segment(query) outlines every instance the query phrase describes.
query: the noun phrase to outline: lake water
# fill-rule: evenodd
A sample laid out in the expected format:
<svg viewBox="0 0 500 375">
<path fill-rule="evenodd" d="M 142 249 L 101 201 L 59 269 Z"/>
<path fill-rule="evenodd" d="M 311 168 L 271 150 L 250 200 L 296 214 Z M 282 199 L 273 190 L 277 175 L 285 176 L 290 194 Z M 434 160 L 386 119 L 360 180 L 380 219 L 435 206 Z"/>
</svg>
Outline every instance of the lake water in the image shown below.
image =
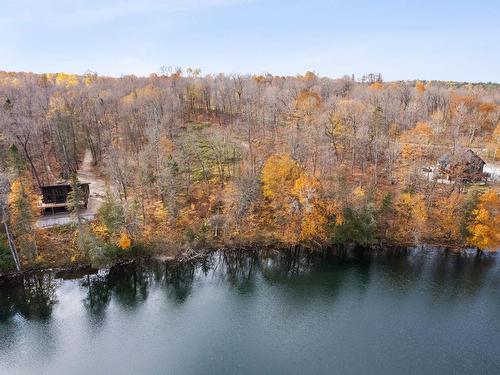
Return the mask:
<svg viewBox="0 0 500 375">
<path fill-rule="evenodd" d="M 306 252 L 263 252 L 258 255 L 241 252 L 217 253 L 194 265 L 175 265 L 161 262 L 133 263 L 75 279 L 53 273 L 32 275 L 20 283 L 0 285 L 0 374 L 279 374 L 500 374 L 500 269 L 496 257 L 453 254 L 430 250 L 410 251 L 404 253 L 396 252 L 311 255 Z"/>
</svg>

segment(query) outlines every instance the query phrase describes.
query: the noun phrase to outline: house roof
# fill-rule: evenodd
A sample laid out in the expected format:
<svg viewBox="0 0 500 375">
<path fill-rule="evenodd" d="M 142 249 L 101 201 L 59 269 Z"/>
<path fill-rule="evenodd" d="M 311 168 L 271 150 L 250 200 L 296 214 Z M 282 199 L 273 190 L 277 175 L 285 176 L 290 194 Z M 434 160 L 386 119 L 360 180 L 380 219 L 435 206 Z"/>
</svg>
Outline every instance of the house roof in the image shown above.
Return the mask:
<svg viewBox="0 0 500 375">
<path fill-rule="evenodd" d="M 48 188 L 63 187 L 67 187 L 71 186 L 70 183 L 66 182 L 63 182 L 59 183 L 53 184 L 41 186 L 40 188 Z M 79 182 L 79 185 L 90 185 L 90 183 L 88 182 Z"/>
<path fill-rule="evenodd" d="M 474 159 L 481 162 L 481 163 L 486 164 L 486 162 L 473 151 L 470 149 L 463 149 L 453 154 L 448 154 L 444 155 L 437 160 L 441 164 L 451 164 L 449 163 L 457 164 L 470 162 Z"/>
</svg>

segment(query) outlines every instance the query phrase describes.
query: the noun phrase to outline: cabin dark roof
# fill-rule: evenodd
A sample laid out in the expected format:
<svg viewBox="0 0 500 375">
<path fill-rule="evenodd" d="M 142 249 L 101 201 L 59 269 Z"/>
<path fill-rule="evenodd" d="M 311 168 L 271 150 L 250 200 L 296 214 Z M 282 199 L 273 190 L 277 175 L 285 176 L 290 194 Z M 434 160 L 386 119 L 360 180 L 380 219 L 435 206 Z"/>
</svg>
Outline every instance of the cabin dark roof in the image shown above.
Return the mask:
<svg viewBox="0 0 500 375">
<path fill-rule="evenodd" d="M 67 202 L 68 196 L 72 190 L 71 184 L 67 182 L 58 182 L 58 183 L 50 185 L 41 186 L 42 200 L 42 208 L 46 209 L 51 208 L 51 209 L 67 207 Z M 86 207 L 90 193 L 90 189 L 89 187 L 90 183 L 86 182 L 79 182 L 78 185 L 82 189 L 85 196 L 84 199 L 84 206 Z"/>
<path fill-rule="evenodd" d="M 479 163 L 486 164 L 486 162 L 481 158 L 473 151 L 470 149 L 464 149 L 453 154 L 447 154 L 438 159 L 438 163 L 443 166 L 447 166 L 463 164 L 475 163 Z"/>
<path fill-rule="evenodd" d="M 68 182 L 62 182 L 60 183 L 52 184 L 48 185 L 44 185 L 40 187 L 42 188 L 50 188 L 61 187 L 70 186 L 72 185 Z M 82 185 L 90 185 L 90 183 L 88 182 L 80 182 L 77 184 Z"/>
</svg>

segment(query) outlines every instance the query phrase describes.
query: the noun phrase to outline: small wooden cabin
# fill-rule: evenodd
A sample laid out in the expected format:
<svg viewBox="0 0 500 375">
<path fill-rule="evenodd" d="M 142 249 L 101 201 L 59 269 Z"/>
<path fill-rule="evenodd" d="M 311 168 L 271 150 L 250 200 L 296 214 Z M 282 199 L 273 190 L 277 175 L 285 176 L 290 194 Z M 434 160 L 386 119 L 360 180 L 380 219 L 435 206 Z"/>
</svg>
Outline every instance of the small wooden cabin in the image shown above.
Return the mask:
<svg viewBox="0 0 500 375">
<path fill-rule="evenodd" d="M 71 185 L 68 183 L 57 183 L 59 184 L 47 185 L 41 187 L 42 197 L 42 209 L 45 213 L 49 209 L 53 214 L 58 209 L 67 209 L 67 203 L 68 195 L 71 190 Z M 85 197 L 83 203 L 85 208 L 87 207 L 89 197 L 90 193 L 89 183 L 82 183 L 78 183 L 83 192 Z"/>
<path fill-rule="evenodd" d="M 455 153 L 456 154 L 451 154 L 445 155 L 438 160 L 438 168 L 440 172 L 447 176 L 449 180 L 460 180 L 465 182 L 480 181 L 485 178 L 485 173 L 483 172 L 483 168 L 486 163 L 475 152 L 470 149 L 466 149 Z"/>
</svg>

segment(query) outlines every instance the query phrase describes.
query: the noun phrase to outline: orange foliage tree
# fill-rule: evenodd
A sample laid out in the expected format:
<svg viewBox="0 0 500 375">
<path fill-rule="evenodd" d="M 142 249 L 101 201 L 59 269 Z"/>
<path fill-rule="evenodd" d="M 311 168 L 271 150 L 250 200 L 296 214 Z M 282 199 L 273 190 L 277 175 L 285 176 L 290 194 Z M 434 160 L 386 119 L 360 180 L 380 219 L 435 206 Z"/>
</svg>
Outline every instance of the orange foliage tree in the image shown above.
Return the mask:
<svg viewBox="0 0 500 375">
<path fill-rule="evenodd" d="M 438 198 L 433 206 L 432 212 L 433 224 L 429 229 L 429 235 L 432 239 L 447 243 L 458 244 L 462 243 L 463 239 L 461 228 L 461 223 L 458 219 L 463 215 L 464 205 L 464 196 L 457 192 L 453 192 L 450 196 L 446 196 Z"/>
<path fill-rule="evenodd" d="M 129 249 L 131 247 L 132 241 L 131 237 L 129 235 L 126 231 L 123 231 L 120 236 L 117 245 L 123 250 Z"/>
<path fill-rule="evenodd" d="M 417 82 L 415 86 L 415 87 L 417 91 L 417 92 L 422 93 L 426 91 L 426 86 L 425 84 L 421 82 Z"/>
</svg>

